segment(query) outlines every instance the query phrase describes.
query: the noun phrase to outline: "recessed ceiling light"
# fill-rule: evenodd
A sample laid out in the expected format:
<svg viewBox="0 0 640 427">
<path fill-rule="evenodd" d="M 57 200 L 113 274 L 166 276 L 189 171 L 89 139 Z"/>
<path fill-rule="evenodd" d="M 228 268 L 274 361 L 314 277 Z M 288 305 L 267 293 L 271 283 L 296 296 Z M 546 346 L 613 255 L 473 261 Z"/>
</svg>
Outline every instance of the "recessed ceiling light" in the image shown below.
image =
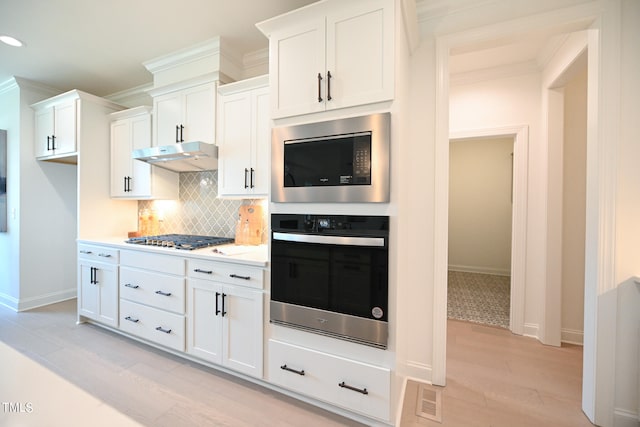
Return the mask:
<svg viewBox="0 0 640 427">
<path fill-rule="evenodd" d="M 24 43 L 17 39 L 13 37 L 6 35 L 0 35 L 0 41 L 8 45 L 16 47 L 21 47 L 25 44 Z"/>
</svg>

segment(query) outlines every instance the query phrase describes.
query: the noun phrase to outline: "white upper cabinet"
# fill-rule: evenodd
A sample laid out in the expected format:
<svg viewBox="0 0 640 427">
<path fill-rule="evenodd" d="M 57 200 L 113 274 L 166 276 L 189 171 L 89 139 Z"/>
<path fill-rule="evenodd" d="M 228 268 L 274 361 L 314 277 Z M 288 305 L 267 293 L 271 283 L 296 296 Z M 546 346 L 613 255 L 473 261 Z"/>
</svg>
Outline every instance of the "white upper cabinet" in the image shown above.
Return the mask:
<svg viewBox="0 0 640 427">
<path fill-rule="evenodd" d="M 322 2 L 258 24 L 259 28 L 270 37 L 270 66 L 272 118 L 280 118 L 391 100 L 394 96 L 394 0 L 357 0 L 348 2 L 336 1 Z"/>
<path fill-rule="evenodd" d="M 111 114 L 112 121 L 111 126 L 111 197 L 116 198 L 145 199 L 178 199 L 178 174 L 164 169 L 153 167 L 149 164 L 132 158 L 132 151 L 150 147 L 152 140 L 151 134 L 152 124 L 150 107 L 138 107 L 131 109 Z"/>
<path fill-rule="evenodd" d="M 76 131 L 76 97 L 72 97 L 61 98 L 57 103 L 38 109 L 35 113 L 35 152 L 36 158 L 40 159 L 53 158 L 57 156 L 71 154 L 77 152 Z"/>
<path fill-rule="evenodd" d="M 264 76 L 222 86 L 219 89 L 218 143 L 219 149 L 219 164 L 218 195 L 228 197 L 264 196 L 268 194 L 270 178 L 269 157 L 270 138 L 269 97 L 268 76 Z"/>
<path fill-rule="evenodd" d="M 154 129 L 154 146 L 161 146 L 184 142 L 201 141 L 212 144 L 215 142 L 215 128 L 216 82 L 211 82 L 159 95 L 154 97 L 154 112 L 155 116 Z"/>
</svg>

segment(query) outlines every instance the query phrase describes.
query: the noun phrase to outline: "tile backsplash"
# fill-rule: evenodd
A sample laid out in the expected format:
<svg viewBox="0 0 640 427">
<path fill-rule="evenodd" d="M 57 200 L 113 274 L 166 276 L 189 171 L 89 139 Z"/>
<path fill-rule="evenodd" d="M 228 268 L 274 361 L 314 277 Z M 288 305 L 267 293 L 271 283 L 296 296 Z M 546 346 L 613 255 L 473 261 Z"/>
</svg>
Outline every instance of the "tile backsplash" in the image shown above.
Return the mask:
<svg viewBox="0 0 640 427">
<path fill-rule="evenodd" d="M 138 210 L 156 208 L 160 219 L 159 234 L 173 233 L 204 235 L 226 237 L 234 237 L 239 207 L 244 204 L 265 203 L 260 200 L 234 200 L 217 198 L 218 180 L 218 171 L 193 172 L 184 172 L 179 174 L 179 201 L 138 201 Z"/>
</svg>

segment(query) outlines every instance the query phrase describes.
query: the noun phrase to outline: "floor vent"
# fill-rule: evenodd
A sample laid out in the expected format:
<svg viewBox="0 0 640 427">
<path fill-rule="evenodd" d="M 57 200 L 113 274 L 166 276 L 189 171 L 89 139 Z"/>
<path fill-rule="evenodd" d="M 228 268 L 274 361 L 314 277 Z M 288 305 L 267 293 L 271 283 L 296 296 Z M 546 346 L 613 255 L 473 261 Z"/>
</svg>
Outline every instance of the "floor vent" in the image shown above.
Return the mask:
<svg viewBox="0 0 640 427">
<path fill-rule="evenodd" d="M 441 390 L 425 384 L 419 384 L 416 408 L 416 415 L 420 417 L 432 420 L 438 422 L 442 423 L 442 410 L 441 412 L 442 401 Z"/>
</svg>

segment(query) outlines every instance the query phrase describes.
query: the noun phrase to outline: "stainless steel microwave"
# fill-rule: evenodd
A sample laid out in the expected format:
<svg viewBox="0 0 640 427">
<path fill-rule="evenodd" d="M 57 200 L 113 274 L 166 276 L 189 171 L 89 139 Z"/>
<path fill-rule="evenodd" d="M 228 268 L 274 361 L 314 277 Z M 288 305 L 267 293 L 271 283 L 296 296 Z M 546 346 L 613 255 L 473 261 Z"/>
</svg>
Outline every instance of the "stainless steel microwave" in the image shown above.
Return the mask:
<svg viewBox="0 0 640 427">
<path fill-rule="evenodd" d="M 271 198 L 272 202 L 388 202 L 390 189 L 390 113 L 378 113 L 364 116 L 299 125 L 274 128 L 272 134 L 272 185 Z"/>
</svg>

